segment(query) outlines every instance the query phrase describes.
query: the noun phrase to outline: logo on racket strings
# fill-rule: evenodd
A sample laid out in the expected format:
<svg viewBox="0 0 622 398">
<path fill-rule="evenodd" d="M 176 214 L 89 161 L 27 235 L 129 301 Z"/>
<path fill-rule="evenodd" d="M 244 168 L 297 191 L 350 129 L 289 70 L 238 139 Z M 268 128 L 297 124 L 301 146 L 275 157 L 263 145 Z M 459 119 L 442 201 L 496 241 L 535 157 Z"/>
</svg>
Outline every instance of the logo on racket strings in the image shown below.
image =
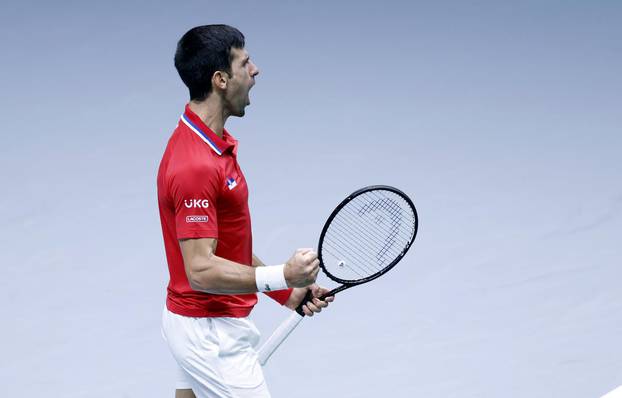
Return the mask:
<svg viewBox="0 0 622 398">
<path fill-rule="evenodd" d="M 400 206 L 393 200 L 389 198 L 382 198 L 371 202 L 361 207 L 358 211 L 359 216 L 369 215 L 373 215 L 374 222 L 379 225 L 385 225 L 387 216 L 390 222 L 387 233 L 376 255 L 376 259 L 381 266 L 390 258 L 388 254 L 396 242 L 396 239 L 400 231 L 402 220 L 401 221 L 402 211 Z"/>
</svg>

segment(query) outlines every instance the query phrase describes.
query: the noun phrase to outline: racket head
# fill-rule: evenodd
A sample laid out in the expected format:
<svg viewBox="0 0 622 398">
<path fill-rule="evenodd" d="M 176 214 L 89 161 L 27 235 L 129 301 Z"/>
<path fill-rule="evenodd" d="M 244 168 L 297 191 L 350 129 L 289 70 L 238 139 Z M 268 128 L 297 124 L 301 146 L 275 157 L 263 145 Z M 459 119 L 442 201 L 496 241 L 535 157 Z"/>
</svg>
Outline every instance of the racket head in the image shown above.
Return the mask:
<svg viewBox="0 0 622 398">
<path fill-rule="evenodd" d="M 418 229 L 418 216 L 413 201 L 402 191 L 394 187 L 383 185 L 375 185 L 360 189 L 352 193 L 336 207 L 326 221 L 319 238 L 318 253 L 321 269 L 333 281 L 349 286 L 365 283 L 377 278 L 390 270 L 402 259 L 414 242 Z"/>
</svg>

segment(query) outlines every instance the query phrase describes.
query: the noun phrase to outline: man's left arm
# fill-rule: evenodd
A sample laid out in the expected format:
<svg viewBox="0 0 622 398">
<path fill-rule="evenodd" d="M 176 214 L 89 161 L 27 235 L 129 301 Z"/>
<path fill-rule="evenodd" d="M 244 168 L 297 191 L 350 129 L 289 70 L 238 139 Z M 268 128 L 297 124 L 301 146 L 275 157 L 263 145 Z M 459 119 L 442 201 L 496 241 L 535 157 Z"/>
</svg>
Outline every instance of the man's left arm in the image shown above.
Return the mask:
<svg viewBox="0 0 622 398">
<path fill-rule="evenodd" d="M 306 316 L 313 316 L 314 313 L 318 313 L 330 303 L 334 300 L 334 296 L 327 297 L 324 301 L 318 298 L 330 291 L 316 284 L 313 284 L 304 288 L 295 288 L 282 291 L 268 292 L 264 293 L 269 296 L 281 304 L 293 310 L 297 308 L 306 295 L 308 290 L 311 290 L 313 297 L 312 302 L 305 304 L 302 308 Z M 266 266 L 253 252 L 252 259 L 252 267 Z"/>
</svg>

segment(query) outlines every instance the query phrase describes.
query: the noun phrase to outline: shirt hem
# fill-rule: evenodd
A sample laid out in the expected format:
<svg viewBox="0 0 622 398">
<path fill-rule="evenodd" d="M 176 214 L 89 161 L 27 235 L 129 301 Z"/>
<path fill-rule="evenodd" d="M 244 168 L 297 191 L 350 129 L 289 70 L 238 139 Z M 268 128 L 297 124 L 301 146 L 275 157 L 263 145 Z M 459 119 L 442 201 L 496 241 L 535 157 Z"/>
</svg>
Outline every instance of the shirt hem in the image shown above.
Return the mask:
<svg viewBox="0 0 622 398">
<path fill-rule="evenodd" d="M 174 313 L 182 316 L 191 317 L 211 318 L 212 317 L 224 317 L 241 318 L 249 316 L 254 306 L 247 307 L 231 308 L 224 311 L 208 311 L 200 309 L 190 309 L 182 307 L 170 302 L 170 300 L 167 300 L 166 306 L 168 310 Z"/>
</svg>

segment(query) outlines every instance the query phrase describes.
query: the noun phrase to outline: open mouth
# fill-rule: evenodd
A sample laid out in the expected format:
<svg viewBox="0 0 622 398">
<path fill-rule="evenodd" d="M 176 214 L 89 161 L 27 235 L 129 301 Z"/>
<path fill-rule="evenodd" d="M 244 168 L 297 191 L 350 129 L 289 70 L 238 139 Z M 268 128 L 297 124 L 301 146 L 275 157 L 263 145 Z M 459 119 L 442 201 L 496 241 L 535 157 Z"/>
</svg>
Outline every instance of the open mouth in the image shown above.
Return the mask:
<svg viewBox="0 0 622 398">
<path fill-rule="evenodd" d="M 247 104 L 250 104 L 250 92 L 253 87 L 255 83 L 253 81 L 249 88 L 247 92 Z"/>
</svg>

